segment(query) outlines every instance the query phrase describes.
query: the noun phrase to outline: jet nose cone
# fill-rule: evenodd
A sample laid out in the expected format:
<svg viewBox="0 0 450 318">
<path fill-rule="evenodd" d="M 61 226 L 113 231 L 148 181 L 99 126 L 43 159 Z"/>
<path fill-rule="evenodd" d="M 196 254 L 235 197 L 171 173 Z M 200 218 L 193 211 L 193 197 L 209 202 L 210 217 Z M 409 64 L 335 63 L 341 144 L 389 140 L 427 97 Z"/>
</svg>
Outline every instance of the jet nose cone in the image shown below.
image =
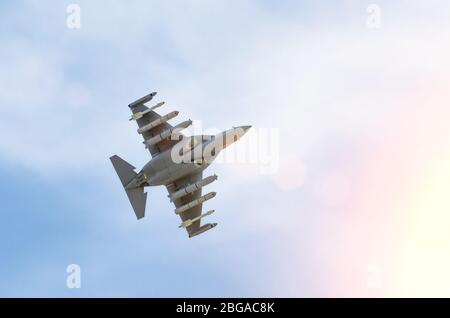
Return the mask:
<svg viewBox="0 0 450 318">
<path fill-rule="evenodd" d="M 246 125 L 248 126 L 244 126 L 238 127 L 244 130 L 244 132 L 246 132 L 253 126 L 250 125 Z"/>
<path fill-rule="evenodd" d="M 227 147 L 233 143 L 238 141 L 241 137 L 243 137 L 252 126 L 248 125 L 249 126 L 244 126 L 234 127 L 230 129 L 218 134 L 215 138 L 216 142 L 222 140 L 224 141 L 222 150 L 223 149 Z"/>
</svg>

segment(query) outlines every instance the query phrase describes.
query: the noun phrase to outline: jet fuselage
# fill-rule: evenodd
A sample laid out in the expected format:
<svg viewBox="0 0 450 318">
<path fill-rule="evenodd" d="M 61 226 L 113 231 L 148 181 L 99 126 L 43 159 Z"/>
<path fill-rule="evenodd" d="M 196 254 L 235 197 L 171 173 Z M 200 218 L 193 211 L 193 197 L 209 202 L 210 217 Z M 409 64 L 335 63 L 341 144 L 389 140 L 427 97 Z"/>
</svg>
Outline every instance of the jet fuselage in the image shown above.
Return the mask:
<svg viewBox="0 0 450 318">
<path fill-rule="evenodd" d="M 179 179 L 189 175 L 197 173 L 206 169 L 213 159 L 207 162 L 194 162 L 196 149 L 207 147 L 205 146 L 212 141 L 204 141 L 203 143 L 196 146 L 183 156 L 184 158 L 189 157 L 194 160 L 184 160 L 181 162 L 174 157 L 175 155 L 173 149 L 169 149 L 161 153 L 154 157 L 145 165 L 141 171 L 146 177 L 148 186 L 168 185 Z"/>
<path fill-rule="evenodd" d="M 233 128 L 215 135 L 200 135 L 187 137 L 187 143 L 182 140 L 172 148 L 160 153 L 154 157 L 147 163 L 136 177 L 132 186 L 139 186 L 140 183 L 149 186 L 169 185 L 175 181 L 187 176 L 198 173 L 206 169 L 212 162 L 219 155 L 220 151 L 237 141 L 247 132 L 250 126 L 243 126 Z M 190 143 L 193 147 L 186 147 Z"/>
</svg>

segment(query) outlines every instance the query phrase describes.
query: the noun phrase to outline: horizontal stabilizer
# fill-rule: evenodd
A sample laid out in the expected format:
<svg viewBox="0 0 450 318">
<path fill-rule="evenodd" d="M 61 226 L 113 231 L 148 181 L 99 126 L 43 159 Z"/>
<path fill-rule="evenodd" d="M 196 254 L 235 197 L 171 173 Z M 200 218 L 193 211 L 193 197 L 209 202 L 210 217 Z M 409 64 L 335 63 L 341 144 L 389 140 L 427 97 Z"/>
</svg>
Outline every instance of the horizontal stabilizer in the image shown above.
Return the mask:
<svg viewBox="0 0 450 318">
<path fill-rule="evenodd" d="M 134 170 L 136 168 L 118 156 L 114 154 L 110 159 L 115 169 L 124 188 L 138 175 Z M 144 217 L 145 213 L 147 194 L 148 193 L 144 193 L 144 187 L 134 187 L 130 189 L 125 189 L 130 202 L 137 217 L 139 219 Z"/>
<path fill-rule="evenodd" d="M 144 217 L 145 215 L 146 202 L 147 198 L 147 193 L 144 192 L 144 188 L 142 187 L 140 188 L 136 188 L 128 190 L 126 190 L 127 195 L 135 213 L 137 218 L 140 219 Z"/>
<path fill-rule="evenodd" d="M 130 164 L 116 155 L 112 156 L 110 159 L 118 175 L 121 182 L 124 187 L 129 184 L 129 182 L 138 174 L 134 171 L 135 167 Z"/>
</svg>

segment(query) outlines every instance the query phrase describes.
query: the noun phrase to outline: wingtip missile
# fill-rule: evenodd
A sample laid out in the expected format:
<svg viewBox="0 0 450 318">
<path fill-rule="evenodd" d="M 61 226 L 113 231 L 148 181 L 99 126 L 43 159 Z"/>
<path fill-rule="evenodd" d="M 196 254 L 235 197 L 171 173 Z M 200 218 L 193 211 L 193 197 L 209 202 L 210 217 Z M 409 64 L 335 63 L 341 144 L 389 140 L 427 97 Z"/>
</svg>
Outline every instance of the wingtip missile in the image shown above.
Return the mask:
<svg viewBox="0 0 450 318">
<path fill-rule="evenodd" d="M 189 233 L 189 237 L 191 238 L 198 235 L 203 233 L 217 226 L 217 223 L 209 223 L 202 226 L 196 231 L 192 233 Z"/>
<path fill-rule="evenodd" d="M 128 105 L 131 108 L 133 108 L 137 106 L 145 103 L 153 99 L 153 98 L 157 93 L 155 92 L 153 92 L 133 102 Z"/>
</svg>

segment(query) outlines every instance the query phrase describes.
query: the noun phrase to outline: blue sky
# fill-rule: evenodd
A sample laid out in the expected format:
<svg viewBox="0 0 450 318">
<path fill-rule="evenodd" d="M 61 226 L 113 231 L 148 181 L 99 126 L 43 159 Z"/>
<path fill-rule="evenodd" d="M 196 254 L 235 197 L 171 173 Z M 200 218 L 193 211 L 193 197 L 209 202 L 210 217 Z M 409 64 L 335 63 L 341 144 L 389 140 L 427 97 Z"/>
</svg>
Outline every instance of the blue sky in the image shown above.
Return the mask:
<svg viewBox="0 0 450 318">
<path fill-rule="evenodd" d="M 358 192 L 362 176 L 370 170 L 364 163 L 371 160 L 372 145 L 389 143 L 390 123 L 422 105 L 410 106 L 416 101 L 429 96 L 445 96 L 448 62 L 448 2 L 436 1 L 431 7 L 420 1 L 378 1 L 383 13 L 382 28 L 373 31 L 366 26 L 368 1 L 342 1 L 331 4 L 324 1 L 130 1 L 77 1 L 81 8 L 81 29 L 69 29 L 66 25 L 68 1 L 19 1 L 0 4 L 0 191 L 2 221 L 0 225 L 0 296 L 164 296 L 197 297 L 206 296 L 305 296 L 380 295 L 366 287 L 366 267 L 378 262 L 389 275 L 390 268 L 382 253 L 372 247 L 372 237 L 379 235 L 370 217 L 350 214 L 366 196 Z M 207 170 L 220 178 L 210 187 L 219 195 L 206 206 L 217 210 L 210 220 L 220 224 L 214 230 L 190 240 L 182 229 L 163 188 L 148 189 L 147 217 L 137 222 L 108 158 L 115 153 L 139 168 L 149 160 L 126 105 L 151 91 L 158 91 L 157 100 L 167 102 L 162 112 L 180 110 L 179 120 L 202 120 L 203 126 L 224 130 L 234 126 L 251 124 L 255 133 L 261 128 L 276 129 L 279 135 L 273 159 L 279 169 L 262 174 L 259 163 L 215 164 Z M 66 288 L 66 267 L 72 263 L 81 265 L 81 289 Z M 249 145 L 250 133 L 239 144 Z M 366 248 L 358 251 L 359 242 Z M 359 226 L 350 226 L 361 219 Z"/>
<path fill-rule="evenodd" d="M 212 126 L 225 129 L 233 125 L 254 123 L 253 114 L 248 113 L 240 118 L 232 104 L 228 110 L 218 97 L 224 94 L 232 97 L 237 73 L 221 73 L 223 65 L 252 50 L 253 38 L 266 25 L 262 19 L 248 19 L 248 13 L 264 17 L 270 13 L 271 4 L 240 3 L 242 10 L 225 2 L 208 3 L 196 1 L 189 5 L 179 2 L 171 4 L 136 2 L 129 6 L 116 2 L 80 2 L 82 23 L 80 30 L 69 30 L 65 24 L 67 3 L 25 1 L 14 4 L 2 4 L 1 62 L 3 90 L 2 95 L 2 130 L 3 136 L 0 161 L 2 204 L 1 243 L 0 296 L 272 296 L 272 283 L 277 279 L 269 275 L 281 260 L 273 260 L 271 251 L 281 244 L 272 231 L 246 231 L 240 224 L 239 214 L 253 208 L 251 202 L 258 199 L 260 194 L 244 186 L 227 194 L 224 184 L 233 180 L 220 176 L 225 195 L 217 200 L 217 220 L 231 231 L 236 227 L 236 236 L 228 236 L 221 229 L 199 239 L 187 239 L 186 233 L 178 228 L 179 220 L 174 215 L 164 189 L 152 189 L 149 194 L 147 218 L 137 223 L 108 160 L 109 155 L 117 152 L 139 167 L 149 159 L 130 123 L 127 103 L 155 89 L 170 105 L 176 105 L 186 118 L 201 119 Z M 72 263 L 80 264 L 82 272 L 82 288 L 78 290 L 66 288 L 66 266 Z M 240 210 L 226 221 L 221 211 L 234 210 L 239 201 Z M 216 83 L 207 90 L 196 82 L 206 80 Z M 239 34 L 243 26 L 249 34 Z M 201 92 L 200 101 L 196 101 L 197 92 Z M 268 189 L 274 187 L 266 181 Z"/>
</svg>

